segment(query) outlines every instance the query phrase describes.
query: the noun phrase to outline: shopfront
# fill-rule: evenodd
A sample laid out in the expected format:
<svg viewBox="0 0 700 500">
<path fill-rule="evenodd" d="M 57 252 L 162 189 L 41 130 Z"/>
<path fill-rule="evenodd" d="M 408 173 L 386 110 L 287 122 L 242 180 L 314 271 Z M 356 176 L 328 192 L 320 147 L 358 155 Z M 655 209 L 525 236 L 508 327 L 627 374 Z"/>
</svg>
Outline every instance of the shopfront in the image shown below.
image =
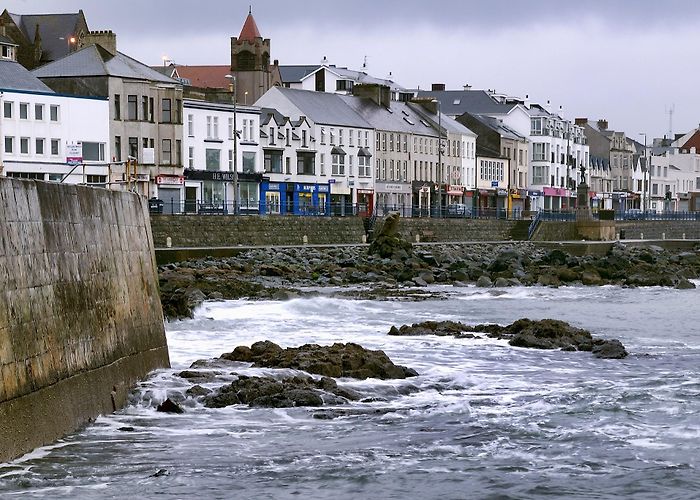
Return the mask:
<svg viewBox="0 0 700 500">
<path fill-rule="evenodd" d="M 262 214 L 275 215 L 291 214 L 296 215 L 330 215 L 331 191 L 330 184 L 288 183 L 279 183 L 267 181 L 263 181 L 261 185 L 261 199 L 260 210 Z"/>
<path fill-rule="evenodd" d="M 546 187 L 543 188 L 544 202 L 544 210 L 558 212 L 564 210 L 568 210 L 570 207 L 570 191 L 564 188 Z"/>
<path fill-rule="evenodd" d="M 244 213 L 252 214 L 259 212 L 260 199 L 259 197 L 262 174 L 256 173 L 238 173 L 237 179 L 238 187 L 238 195 L 234 195 L 235 176 L 233 172 L 223 171 L 207 171 L 186 169 L 184 173 L 185 189 L 185 205 L 186 211 L 191 212 L 193 202 L 199 212 Z"/>
<path fill-rule="evenodd" d="M 436 184 L 431 182 L 417 181 L 413 181 L 411 186 L 412 188 L 412 208 L 413 216 L 426 217 L 431 215 L 431 208 L 433 203 L 436 203 L 437 197 L 436 188 Z"/>
<path fill-rule="evenodd" d="M 170 175 L 158 175 L 155 179 L 157 190 L 154 196 L 163 202 L 163 213 L 169 214 L 180 213 L 184 211 L 183 203 L 182 202 L 184 193 L 183 188 L 185 184 L 185 180 L 184 176 Z"/>
<path fill-rule="evenodd" d="M 465 202 L 465 191 L 463 186 L 455 185 L 448 185 L 446 193 L 447 195 L 447 205 L 464 204 Z"/>
<path fill-rule="evenodd" d="M 381 182 L 375 182 L 375 188 L 378 212 L 380 216 L 392 211 L 396 211 L 405 217 L 410 217 L 412 213 L 412 189 L 411 184 L 396 182 L 391 183 Z"/>
</svg>

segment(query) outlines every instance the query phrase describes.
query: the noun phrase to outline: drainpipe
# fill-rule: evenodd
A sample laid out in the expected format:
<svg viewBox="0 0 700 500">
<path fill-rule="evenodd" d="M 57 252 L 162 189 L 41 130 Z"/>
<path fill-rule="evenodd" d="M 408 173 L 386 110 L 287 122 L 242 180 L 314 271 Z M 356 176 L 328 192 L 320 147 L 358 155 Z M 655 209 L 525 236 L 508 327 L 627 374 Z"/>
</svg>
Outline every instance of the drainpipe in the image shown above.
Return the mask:
<svg viewBox="0 0 700 500">
<path fill-rule="evenodd" d="M 4 175 L 4 137 L 2 132 L 2 128 L 4 117 L 4 107 L 3 102 L 4 92 L 0 91 L 0 149 L 0 176 Z"/>
</svg>

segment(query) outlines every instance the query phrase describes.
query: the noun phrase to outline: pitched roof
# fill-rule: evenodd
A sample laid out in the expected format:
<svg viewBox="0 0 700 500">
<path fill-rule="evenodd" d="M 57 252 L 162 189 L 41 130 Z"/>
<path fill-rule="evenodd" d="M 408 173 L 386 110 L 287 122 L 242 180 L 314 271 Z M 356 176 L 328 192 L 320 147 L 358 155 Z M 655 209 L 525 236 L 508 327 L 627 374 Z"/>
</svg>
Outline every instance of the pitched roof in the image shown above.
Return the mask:
<svg viewBox="0 0 700 500">
<path fill-rule="evenodd" d="M 176 65 L 178 75 L 182 78 L 189 80 L 192 87 L 205 88 L 228 89 L 230 82 L 225 76 L 231 74 L 231 67 L 228 65 L 189 66 L 188 66 Z"/>
<path fill-rule="evenodd" d="M 317 71 L 323 68 L 333 73 L 342 79 L 350 80 L 356 83 L 376 84 L 388 86 L 395 91 L 402 91 L 406 89 L 399 85 L 392 80 L 379 78 L 373 76 L 363 71 L 352 70 L 344 67 L 338 67 L 334 65 L 282 65 L 280 69 L 281 76 L 283 83 L 299 83 Z"/>
<path fill-rule="evenodd" d="M 5 36 L 1 35 L 0 36 L 0 44 L 11 45 L 16 46 L 17 44 L 9 38 Z"/>
<path fill-rule="evenodd" d="M 363 128 L 373 128 L 369 123 L 347 104 L 343 100 L 339 95 L 327 93 L 293 89 L 279 87 L 275 87 L 274 90 L 278 91 L 303 113 L 302 114 L 317 124 L 347 126 Z"/>
<path fill-rule="evenodd" d="M 25 68 L 16 62 L 8 60 L 0 60 L 0 89 L 5 90 L 15 90 L 54 93 L 50 88 Z"/>
<path fill-rule="evenodd" d="M 385 131 L 391 131 L 437 137 L 438 135 L 437 129 L 425 124 L 423 117 L 412 108 L 405 103 L 392 101 L 389 109 L 378 105 L 369 98 L 363 98 L 352 96 L 341 96 L 341 99 L 359 114 L 375 129 Z"/>
<path fill-rule="evenodd" d="M 56 60 L 61 58 L 70 53 L 69 38 L 77 34 L 76 29 L 81 18 L 81 12 L 76 13 L 24 15 L 11 14 L 12 18 L 25 35 L 30 42 L 34 41 L 37 25 L 39 25 L 39 33 L 42 43 L 42 50 L 47 57 L 41 56 L 45 60 Z"/>
<path fill-rule="evenodd" d="M 253 17 L 252 12 L 249 12 L 242 29 L 240 34 L 238 40 L 243 40 L 245 41 L 254 42 L 256 38 L 262 38 L 261 34 Z"/>
<path fill-rule="evenodd" d="M 283 83 L 300 83 L 304 78 L 313 73 L 321 67 L 320 65 L 282 65 L 279 66 L 281 77 Z"/>
<path fill-rule="evenodd" d="M 459 91 L 418 91 L 418 97 L 426 97 L 436 99 L 440 101 L 441 111 L 445 114 L 452 116 L 459 116 L 465 113 L 490 114 L 507 114 L 518 104 L 514 103 L 500 103 L 492 97 L 486 91 L 478 90 L 461 90 Z"/>
<path fill-rule="evenodd" d="M 503 123 L 500 119 L 485 115 L 477 114 L 469 114 L 472 118 L 480 123 L 485 127 L 499 134 L 503 138 L 519 141 L 527 142 L 529 140 Z"/>
<path fill-rule="evenodd" d="M 37 69 L 32 72 L 37 78 L 83 77 L 88 76 L 110 76 L 130 79 L 145 80 L 170 84 L 179 84 L 179 82 L 162 74 L 146 65 L 119 52 L 113 55 L 98 45 L 91 45 L 72 53 L 61 59 L 48 64 Z"/>
</svg>

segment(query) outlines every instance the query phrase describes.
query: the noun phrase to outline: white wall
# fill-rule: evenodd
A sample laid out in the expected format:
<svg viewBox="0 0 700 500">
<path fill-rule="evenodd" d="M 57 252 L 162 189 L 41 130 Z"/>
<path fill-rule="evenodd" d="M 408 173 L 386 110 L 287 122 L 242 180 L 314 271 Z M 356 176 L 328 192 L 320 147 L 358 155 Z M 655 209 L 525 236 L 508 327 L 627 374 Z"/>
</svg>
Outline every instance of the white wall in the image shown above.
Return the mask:
<svg viewBox="0 0 700 500">
<path fill-rule="evenodd" d="M 5 174 L 16 173 L 38 174 L 38 178 L 46 180 L 67 174 L 73 167 L 66 165 L 66 145 L 84 142 L 91 142 L 103 144 L 104 155 L 102 161 L 85 161 L 85 170 L 81 167 L 64 181 L 68 183 L 84 183 L 83 172 L 87 175 L 107 175 L 109 169 L 105 164 L 110 161 L 111 155 L 109 136 L 109 104 L 106 99 L 65 96 L 56 94 L 12 91 L 5 91 L 0 98 L 0 129 L 2 156 Z M 13 153 L 5 153 L 5 137 L 14 137 Z M 23 137 L 29 139 L 29 151 L 26 155 L 20 152 L 20 141 Z M 28 119 L 20 119 L 20 103 L 28 103 Z M 58 121 L 50 120 L 50 109 L 52 105 L 58 106 Z M 5 118 L 4 109 L 7 102 L 12 102 L 12 118 Z M 36 120 L 35 109 L 36 104 L 43 105 L 43 119 Z M 44 139 L 44 154 L 38 154 L 36 139 Z M 51 140 L 59 140 L 58 154 L 51 154 Z"/>
</svg>

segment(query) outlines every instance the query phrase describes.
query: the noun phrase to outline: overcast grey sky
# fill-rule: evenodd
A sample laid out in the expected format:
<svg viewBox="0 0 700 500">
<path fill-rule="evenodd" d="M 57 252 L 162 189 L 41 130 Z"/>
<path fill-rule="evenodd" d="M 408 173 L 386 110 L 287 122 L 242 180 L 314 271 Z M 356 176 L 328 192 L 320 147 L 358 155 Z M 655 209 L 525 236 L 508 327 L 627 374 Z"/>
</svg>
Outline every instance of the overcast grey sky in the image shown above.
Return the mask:
<svg viewBox="0 0 700 500">
<path fill-rule="evenodd" d="M 316 64 L 326 55 L 331 63 L 359 69 L 366 55 L 370 73 L 383 78 L 391 71 L 396 81 L 407 87 L 428 88 L 433 81 L 447 84 L 448 88 L 461 88 L 466 82 L 474 87 L 522 96 L 544 103 L 550 99 L 554 110 L 562 106 L 566 117 L 608 118 L 610 126 L 640 140 L 639 132 L 659 137 L 669 132 L 668 108 L 675 103 L 674 133 L 686 132 L 700 123 L 699 71 L 694 65 L 700 41 L 700 3 L 695 0 L 528 0 L 452 0 L 428 2 L 424 0 L 379 1 L 359 0 L 343 3 L 312 0 L 297 2 L 264 0 L 246 1 L 122 0 L 118 2 L 95 0 L 6 0 L 1 4 L 13 13 L 75 12 L 82 7 L 91 29 L 111 29 L 117 33 L 119 50 L 148 64 L 159 64 L 164 54 L 180 64 L 228 64 L 230 60 L 230 36 L 238 36 L 250 4 L 263 37 L 272 38 L 272 58 L 283 64 Z"/>
</svg>

